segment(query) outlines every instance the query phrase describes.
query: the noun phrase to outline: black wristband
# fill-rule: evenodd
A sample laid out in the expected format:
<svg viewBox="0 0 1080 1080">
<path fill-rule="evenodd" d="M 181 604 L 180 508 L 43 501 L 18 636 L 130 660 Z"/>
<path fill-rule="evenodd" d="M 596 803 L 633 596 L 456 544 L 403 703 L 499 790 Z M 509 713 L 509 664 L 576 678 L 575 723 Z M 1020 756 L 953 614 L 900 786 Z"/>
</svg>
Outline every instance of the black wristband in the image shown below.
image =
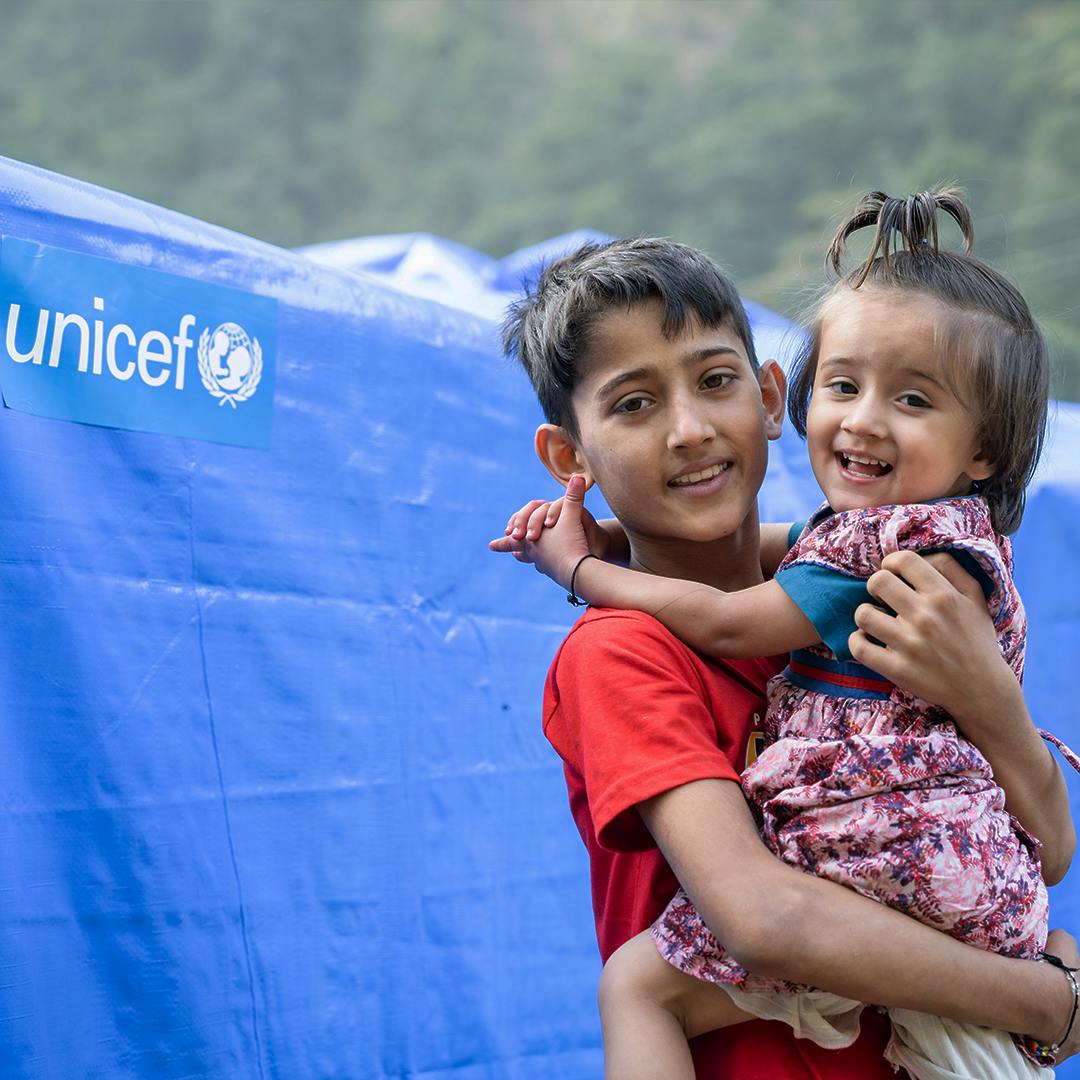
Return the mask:
<svg viewBox="0 0 1080 1080">
<path fill-rule="evenodd" d="M 1063 1036 L 1058 1040 L 1054 1047 L 1055 1051 L 1068 1039 L 1072 1031 L 1080 1002 L 1080 990 L 1075 975 L 1078 969 L 1068 967 L 1060 958 L 1053 954 L 1045 952 L 1041 953 L 1040 959 L 1062 971 L 1066 975 L 1073 993 L 1073 1003 L 1068 1025 Z"/>
<path fill-rule="evenodd" d="M 585 554 L 577 562 L 572 572 L 570 580 L 569 591 L 566 598 L 568 603 L 576 607 L 587 606 L 588 602 L 578 597 L 575 591 L 575 583 L 577 574 L 580 567 L 585 560 L 592 558 L 597 558 L 597 556 L 590 554 Z"/>
</svg>

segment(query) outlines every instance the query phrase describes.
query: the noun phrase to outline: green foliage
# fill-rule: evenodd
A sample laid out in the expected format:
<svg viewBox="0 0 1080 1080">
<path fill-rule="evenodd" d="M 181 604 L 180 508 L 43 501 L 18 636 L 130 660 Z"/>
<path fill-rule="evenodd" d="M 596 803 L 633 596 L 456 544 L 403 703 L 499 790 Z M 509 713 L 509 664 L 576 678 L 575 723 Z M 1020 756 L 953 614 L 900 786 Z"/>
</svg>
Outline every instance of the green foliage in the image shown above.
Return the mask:
<svg viewBox="0 0 1080 1080">
<path fill-rule="evenodd" d="M 747 294 L 792 315 L 824 280 L 820 262 L 835 219 L 870 187 L 903 193 L 954 178 L 969 188 L 979 234 L 976 250 L 1015 277 L 1053 337 L 1062 395 L 1080 398 L 1080 246 L 1073 239 L 1080 217 L 1080 4 L 1010 0 L 820 0 L 668 0 L 261 0 L 10 1 L 5 7 L 0 132 L 8 155 L 142 197 L 286 246 L 383 231 L 432 231 L 497 254 L 574 227 L 672 235 L 710 250 L 736 273 Z"/>
</svg>

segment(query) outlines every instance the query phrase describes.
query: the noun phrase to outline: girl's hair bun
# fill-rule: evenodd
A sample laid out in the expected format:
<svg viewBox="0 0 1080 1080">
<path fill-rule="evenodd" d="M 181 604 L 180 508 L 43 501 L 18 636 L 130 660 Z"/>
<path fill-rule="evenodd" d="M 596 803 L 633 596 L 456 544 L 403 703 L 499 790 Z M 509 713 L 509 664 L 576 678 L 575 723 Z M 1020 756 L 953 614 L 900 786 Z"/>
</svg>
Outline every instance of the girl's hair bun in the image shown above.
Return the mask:
<svg viewBox="0 0 1080 1080">
<path fill-rule="evenodd" d="M 937 253 L 939 249 L 937 215 L 940 210 L 952 217 L 959 227 L 965 242 L 965 252 L 970 254 L 973 248 L 974 232 L 971 216 L 964 199 L 966 192 L 955 185 L 932 189 L 902 198 L 894 198 L 881 191 L 874 191 L 864 196 L 836 232 L 827 253 L 826 262 L 839 276 L 847 240 L 852 234 L 864 228 L 873 226 L 876 230 L 870 252 L 860 272 L 852 275 L 851 286 L 857 288 L 865 281 L 875 260 L 880 257 L 888 270 L 894 253 L 905 250 L 915 257 L 927 251 Z"/>
</svg>

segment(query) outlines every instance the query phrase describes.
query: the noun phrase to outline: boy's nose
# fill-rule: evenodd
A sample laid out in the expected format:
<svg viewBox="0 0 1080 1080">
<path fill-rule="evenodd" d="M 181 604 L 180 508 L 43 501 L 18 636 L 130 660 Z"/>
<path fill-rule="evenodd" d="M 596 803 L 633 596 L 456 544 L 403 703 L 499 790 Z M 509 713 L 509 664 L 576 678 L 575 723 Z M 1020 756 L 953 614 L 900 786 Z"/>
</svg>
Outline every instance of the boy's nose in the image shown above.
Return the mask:
<svg viewBox="0 0 1080 1080">
<path fill-rule="evenodd" d="M 705 412 L 695 403 L 675 406 L 672 425 L 669 436 L 669 445 L 673 448 L 699 445 L 714 438 L 716 433 L 713 424 Z"/>
</svg>

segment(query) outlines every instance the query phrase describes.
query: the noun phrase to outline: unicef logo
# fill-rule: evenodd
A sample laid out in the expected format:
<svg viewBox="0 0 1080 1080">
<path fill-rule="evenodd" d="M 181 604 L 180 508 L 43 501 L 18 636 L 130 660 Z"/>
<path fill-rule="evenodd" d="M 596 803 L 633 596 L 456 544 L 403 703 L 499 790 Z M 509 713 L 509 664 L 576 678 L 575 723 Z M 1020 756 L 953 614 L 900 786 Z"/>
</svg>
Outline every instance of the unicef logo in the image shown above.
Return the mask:
<svg viewBox="0 0 1080 1080">
<path fill-rule="evenodd" d="M 212 331 L 207 327 L 200 337 L 198 351 L 198 366 L 203 385 L 212 396 L 219 399 L 219 406 L 228 402 L 235 410 L 237 403 L 251 398 L 256 391 L 262 374 L 262 351 L 257 339 L 250 339 L 242 327 L 232 322 L 224 322 Z"/>
</svg>

